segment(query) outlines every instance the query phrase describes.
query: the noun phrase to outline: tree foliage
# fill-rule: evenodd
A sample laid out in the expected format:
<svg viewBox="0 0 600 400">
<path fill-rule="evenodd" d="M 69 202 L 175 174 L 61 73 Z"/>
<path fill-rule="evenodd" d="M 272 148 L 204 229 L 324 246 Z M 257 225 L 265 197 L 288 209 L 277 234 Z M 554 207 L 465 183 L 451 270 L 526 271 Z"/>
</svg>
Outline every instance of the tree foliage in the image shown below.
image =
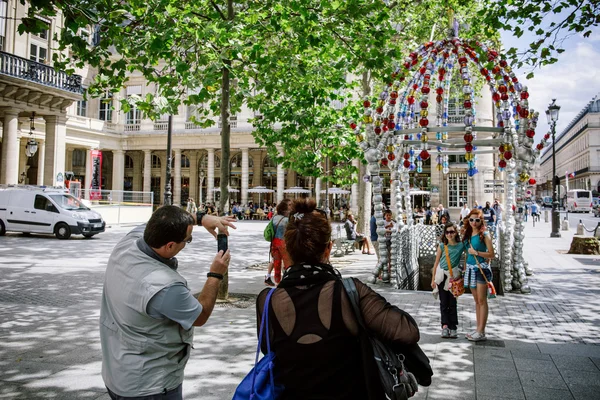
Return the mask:
<svg viewBox="0 0 600 400">
<path fill-rule="evenodd" d="M 574 35 L 581 35 L 585 38 L 592 36 L 593 28 L 600 24 L 600 2 L 596 0 L 562 0 L 558 1 L 538 0 L 484 0 L 484 6 L 480 12 L 481 19 L 478 24 L 487 32 L 491 33 L 503 30 L 510 32 L 517 38 L 527 37 L 526 43 L 530 41 L 524 48 L 513 47 L 507 50 L 507 54 L 513 66 L 518 68 L 529 66 L 531 71 L 527 77 L 533 77 L 533 69 L 542 66 L 552 64 L 558 61 L 558 55 L 565 51 L 564 44 L 565 40 Z"/>
</svg>

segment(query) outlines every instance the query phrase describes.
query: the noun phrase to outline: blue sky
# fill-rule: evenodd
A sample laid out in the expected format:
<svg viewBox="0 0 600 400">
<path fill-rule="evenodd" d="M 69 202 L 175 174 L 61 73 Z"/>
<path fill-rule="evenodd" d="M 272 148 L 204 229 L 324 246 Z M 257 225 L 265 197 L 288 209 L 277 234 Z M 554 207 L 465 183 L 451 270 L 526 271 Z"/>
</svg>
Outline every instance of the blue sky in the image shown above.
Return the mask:
<svg viewBox="0 0 600 400">
<path fill-rule="evenodd" d="M 526 74 L 532 70 L 528 66 L 516 72 L 519 80 L 528 87 L 530 95 L 530 107 L 540 112 L 540 117 L 536 131 L 535 144 L 539 142 L 545 133 L 549 132 L 549 127 L 546 121 L 545 111 L 553 98 L 557 98 L 555 103 L 561 106 L 556 133 L 560 134 L 590 100 L 600 93 L 600 28 L 594 28 L 591 37 L 585 38 L 581 35 L 576 35 L 567 39 L 564 43 L 565 52 L 557 56 L 558 62 L 552 65 L 539 68 L 533 71 L 535 75 L 532 79 L 525 79 Z M 521 50 L 527 48 L 532 39 L 524 35 L 518 39 L 503 31 L 502 38 L 505 48 L 516 47 Z"/>
</svg>

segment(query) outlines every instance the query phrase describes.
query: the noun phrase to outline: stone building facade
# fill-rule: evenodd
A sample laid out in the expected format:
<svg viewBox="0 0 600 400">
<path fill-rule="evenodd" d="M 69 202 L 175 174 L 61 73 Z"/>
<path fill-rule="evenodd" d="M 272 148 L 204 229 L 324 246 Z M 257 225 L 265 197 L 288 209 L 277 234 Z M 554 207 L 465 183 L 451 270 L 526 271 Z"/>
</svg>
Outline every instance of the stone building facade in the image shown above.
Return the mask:
<svg viewBox="0 0 600 400">
<path fill-rule="evenodd" d="M 568 181 L 568 189 L 585 189 L 594 191 L 597 196 L 600 191 L 600 96 L 596 96 L 590 101 L 585 106 L 563 131 L 557 134 L 555 146 L 556 158 L 556 173 L 561 181 L 561 186 L 566 187 L 566 174 L 575 174 Z M 544 196 L 552 196 L 552 174 L 553 170 L 552 155 L 552 146 L 548 146 L 541 156 L 537 181 L 539 193 Z"/>
</svg>

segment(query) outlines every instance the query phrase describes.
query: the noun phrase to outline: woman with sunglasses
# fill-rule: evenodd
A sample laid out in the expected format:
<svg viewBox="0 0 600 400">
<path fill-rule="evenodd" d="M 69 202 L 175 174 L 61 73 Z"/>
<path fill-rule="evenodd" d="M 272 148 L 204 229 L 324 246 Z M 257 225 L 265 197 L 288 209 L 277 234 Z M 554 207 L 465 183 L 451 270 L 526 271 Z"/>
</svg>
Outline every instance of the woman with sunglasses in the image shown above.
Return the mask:
<svg viewBox="0 0 600 400">
<path fill-rule="evenodd" d="M 475 301 L 477 326 L 474 332 L 466 334 L 466 338 L 471 341 L 482 341 L 486 340 L 485 330 L 488 318 L 487 287 L 486 281 L 480 271 L 479 266 L 484 273 L 488 281 L 492 281 L 492 273 L 490 265 L 486 260 L 494 258 L 494 251 L 491 237 L 487 231 L 483 214 L 482 209 L 472 209 L 465 221 L 465 231 L 463 243 L 468 253 L 464 277 L 464 281 L 465 287 L 469 287 Z"/>
<path fill-rule="evenodd" d="M 448 259 L 449 259 L 454 274 L 459 275 L 461 270 L 459 264 L 464 251 L 464 247 L 460 240 L 458 229 L 454 223 L 450 222 L 445 225 L 436 254 L 436 258 L 433 269 L 431 285 L 432 289 L 438 289 L 440 305 L 442 332 L 441 337 L 454 339 L 458 337 L 457 332 L 458 319 L 457 312 L 457 301 L 449 289 L 449 284 L 450 278 L 449 274 Z"/>
<path fill-rule="evenodd" d="M 285 233 L 285 246 L 293 264 L 285 272 L 269 303 L 269 322 L 271 349 L 276 355 L 275 366 L 279 382 L 286 388 L 279 400 L 300 399 L 304 400 L 319 399 L 361 400 L 385 398 L 377 375 L 376 384 L 370 385 L 364 374 L 363 357 L 359 340 L 359 327 L 350 302 L 343 287 L 340 273 L 330 265 L 329 259 L 333 243 L 331 239 L 331 226 L 324 211 L 317 209 L 315 199 L 298 199 L 294 201 Z M 418 326 L 409 314 L 390 304 L 381 296 L 360 281 L 354 278 L 360 300 L 360 309 L 366 326 L 373 335 L 403 352 L 406 357 L 405 365 L 421 385 L 430 385 L 432 373 L 427 358 L 417 346 L 420 336 Z M 264 289 L 257 298 L 257 327 L 259 331 L 263 309 L 269 289 Z M 377 371 L 372 354 L 368 366 L 367 371 Z M 261 346 L 263 353 L 267 352 L 266 341 Z M 424 362 L 416 363 L 414 354 L 422 354 L 417 359 Z"/>
</svg>

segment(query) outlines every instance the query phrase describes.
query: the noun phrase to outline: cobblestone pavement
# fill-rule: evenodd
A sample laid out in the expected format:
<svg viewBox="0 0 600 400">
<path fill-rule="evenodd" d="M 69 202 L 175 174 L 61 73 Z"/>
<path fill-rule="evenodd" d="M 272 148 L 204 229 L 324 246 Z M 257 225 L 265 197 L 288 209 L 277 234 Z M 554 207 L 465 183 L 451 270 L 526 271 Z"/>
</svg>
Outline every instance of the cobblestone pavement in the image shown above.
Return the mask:
<svg viewBox="0 0 600 400">
<path fill-rule="evenodd" d="M 432 386 L 421 390 L 415 398 L 420 399 L 454 398 L 459 399 L 600 399 L 600 335 L 599 310 L 600 258 L 591 256 L 573 256 L 562 253 L 568 249 L 573 232 L 563 232 L 562 239 L 549 239 L 550 224 L 539 223 L 534 229 L 528 225 L 526 232 L 525 255 L 535 273 L 530 282 L 532 291 L 531 295 L 509 294 L 490 301 L 489 342 L 476 345 L 465 340 L 445 341 L 439 338 L 439 303 L 427 292 L 397 291 L 382 285 L 375 286 L 389 301 L 410 312 L 418 321 L 422 336 L 421 345 L 431 359 L 436 374 Z M 51 237 L 12 235 L 0 237 L 0 399 L 108 399 L 100 374 L 101 358 L 97 324 L 105 263 L 114 244 L 132 228 L 116 227 L 90 240 L 78 239 L 60 241 Z M 217 307 L 208 324 L 196 330 L 195 347 L 187 367 L 184 391 L 186 399 L 229 400 L 236 385 L 252 366 L 256 342 L 256 325 L 251 296 L 264 288 L 262 263 L 266 262 L 268 245 L 261 237 L 265 222 L 239 222 L 229 241 L 233 256 L 230 271 L 230 291 L 238 294 L 239 301 Z M 196 227 L 193 242 L 180 254 L 180 270 L 195 292 L 202 287 L 209 264 L 216 250 L 216 244 L 206 232 Z M 333 261 L 342 274 L 366 278 L 374 263 L 374 257 L 357 253 Z M 459 299 L 459 331 L 463 333 L 473 329 L 475 323 L 473 299 L 467 294 Z"/>
</svg>

